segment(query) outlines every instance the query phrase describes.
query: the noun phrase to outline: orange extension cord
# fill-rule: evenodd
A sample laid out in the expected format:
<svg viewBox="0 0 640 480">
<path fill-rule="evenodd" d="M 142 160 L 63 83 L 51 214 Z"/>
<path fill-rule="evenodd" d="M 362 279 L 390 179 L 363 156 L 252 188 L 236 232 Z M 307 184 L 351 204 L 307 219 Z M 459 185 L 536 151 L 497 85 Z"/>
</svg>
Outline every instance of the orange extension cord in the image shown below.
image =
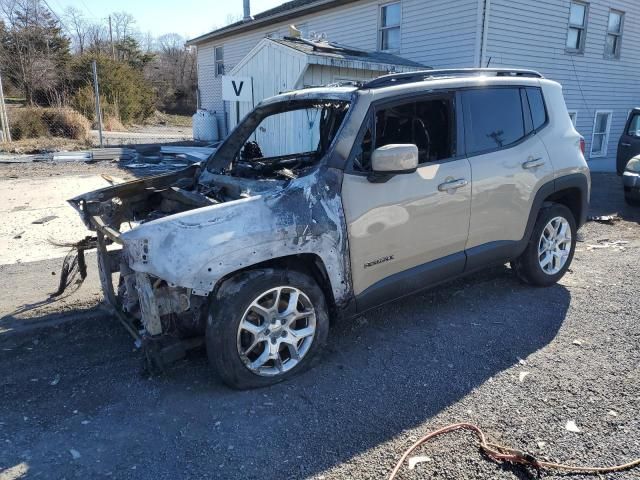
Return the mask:
<svg viewBox="0 0 640 480">
<path fill-rule="evenodd" d="M 475 425 L 467 423 L 461 423 L 448 426 L 432 432 L 415 442 L 402 456 L 389 476 L 387 480 L 394 480 L 398 474 L 403 464 L 409 455 L 421 445 L 438 436 L 458 430 L 468 430 L 473 432 L 479 439 L 481 451 L 486 454 L 489 458 L 496 462 L 507 462 L 531 467 L 537 470 L 560 470 L 578 473 L 609 473 L 626 470 L 635 467 L 640 466 L 640 458 L 625 464 L 608 467 L 587 467 L 573 466 L 539 460 L 527 453 L 497 444 L 488 442 L 484 434 L 480 428 Z"/>
</svg>

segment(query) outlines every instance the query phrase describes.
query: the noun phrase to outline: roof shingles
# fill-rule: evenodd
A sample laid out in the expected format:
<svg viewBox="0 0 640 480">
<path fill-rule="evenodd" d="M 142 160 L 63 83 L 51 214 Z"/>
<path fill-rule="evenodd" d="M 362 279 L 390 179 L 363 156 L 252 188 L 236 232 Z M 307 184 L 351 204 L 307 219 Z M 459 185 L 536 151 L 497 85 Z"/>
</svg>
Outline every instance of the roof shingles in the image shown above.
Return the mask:
<svg viewBox="0 0 640 480">
<path fill-rule="evenodd" d="M 247 22 L 241 21 L 230 24 L 198 37 L 192 39 L 187 42 L 188 45 L 194 45 L 212 38 L 216 38 L 232 31 L 240 33 L 246 29 L 254 28 L 254 24 L 300 8 L 311 7 L 315 4 L 320 8 L 328 8 L 337 4 L 345 3 L 356 0 L 336 0 L 332 1 L 322 0 L 290 0 L 276 7 L 257 14 L 253 16 L 253 20 Z"/>
</svg>

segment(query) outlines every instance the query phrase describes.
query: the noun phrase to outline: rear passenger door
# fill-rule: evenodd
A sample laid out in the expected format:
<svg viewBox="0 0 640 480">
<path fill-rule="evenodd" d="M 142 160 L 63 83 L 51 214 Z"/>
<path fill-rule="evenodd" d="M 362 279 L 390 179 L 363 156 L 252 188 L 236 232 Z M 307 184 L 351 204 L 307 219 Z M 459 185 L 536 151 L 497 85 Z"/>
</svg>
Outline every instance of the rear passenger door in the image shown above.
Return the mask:
<svg viewBox="0 0 640 480">
<path fill-rule="evenodd" d="M 547 114 L 541 89 L 536 87 L 501 86 L 469 89 L 461 92 L 464 116 L 466 153 L 471 165 L 472 177 L 472 194 L 470 228 L 466 249 L 468 258 L 467 269 L 473 269 L 490 262 L 506 260 L 517 247 L 516 243 L 523 239 L 535 195 L 540 186 L 553 179 L 553 167 L 546 149 L 536 133 L 548 126 Z"/>
</svg>

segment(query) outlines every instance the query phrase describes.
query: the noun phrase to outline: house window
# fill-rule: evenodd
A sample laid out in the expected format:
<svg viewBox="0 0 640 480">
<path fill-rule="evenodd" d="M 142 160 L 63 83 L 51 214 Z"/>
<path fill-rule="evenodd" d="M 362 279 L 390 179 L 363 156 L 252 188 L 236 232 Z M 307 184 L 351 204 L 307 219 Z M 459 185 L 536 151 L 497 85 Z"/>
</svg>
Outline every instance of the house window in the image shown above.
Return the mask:
<svg viewBox="0 0 640 480">
<path fill-rule="evenodd" d="M 576 128 L 577 122 L 577 111 L 569 111 L 569 116 L 574 127 L 575 128 Z"/>
<path fill-rule="evenodd" d="M 567 51 L 574 53 L 583 53 L 585 44 L 588 10 L 588 6 L 586 3 L 571 1 L 570 8 L 569 23 L 566 44 Z"/>
<path fill-rule="evenodd" d="M 595 115 L 591 148 L 591 158 L 601 157 L 606 156 L 608 144 L 612 113 L 611 111 L 597 111 Z"/>
<path fill-rule="evenodd" d="M 221 76 L 225 74 L 224 67 L 224 50 L 223 46 L 216 46 L 215 49 L 215 76 Z"/>
<path fill-rule="evenodd" d="M 620 58 L 620 51 L 622 36 L 624 13 L 619 11 L 611 10 L 609 14 L 607 31 L 605 45 L 605 56 L 611 58 Z"/>
<path fill-rule="evenodd" d="M 380 16 L 379 49 L 383 51 L 396 51 L 400 49 L 401 37 L 400 31 L 401 17 L 401 2 L 396 2 L 380 6 Z"/>
</svg>

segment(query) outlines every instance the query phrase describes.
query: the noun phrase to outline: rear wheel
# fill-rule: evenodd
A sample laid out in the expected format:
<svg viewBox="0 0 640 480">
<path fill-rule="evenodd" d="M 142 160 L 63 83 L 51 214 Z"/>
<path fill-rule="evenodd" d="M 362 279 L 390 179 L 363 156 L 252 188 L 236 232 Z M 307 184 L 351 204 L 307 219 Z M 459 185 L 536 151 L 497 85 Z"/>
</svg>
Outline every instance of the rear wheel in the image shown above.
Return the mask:
<svg viewBox="0 0 640 480">
<path fill-rule="evenodd" d="M 640 200 L 631 196 L 632 195 L 628 192 L 625 192 L 625 201 L 628 205 L 633 206 L 640 206 Z"/>
<path fill-rule="evenodd" d="M 311 277 L 301 272 L 272 269 L 261 269 L 241 273 L 224 282 L 211 304 L 206 333 L 207 350 L 210 362 L 223 381 L 231 387 L 241 389 L 262 387 L 277 383 L 305 370 L 311 365 L 326 342 L 329 324 L 328 312 L 322 291 Z"/>
<path fill-rule="evenodd" d="M 540 211 L 526 249 L 520 257 L 510 264 L 520 279 L 529 284 L 539 286 L 549 286 L 560 280 L 570 266 L 575 250 L 577 227 L 572 213 L 566 206 L 559 204 L 551 204 Z"/>
</svg>

